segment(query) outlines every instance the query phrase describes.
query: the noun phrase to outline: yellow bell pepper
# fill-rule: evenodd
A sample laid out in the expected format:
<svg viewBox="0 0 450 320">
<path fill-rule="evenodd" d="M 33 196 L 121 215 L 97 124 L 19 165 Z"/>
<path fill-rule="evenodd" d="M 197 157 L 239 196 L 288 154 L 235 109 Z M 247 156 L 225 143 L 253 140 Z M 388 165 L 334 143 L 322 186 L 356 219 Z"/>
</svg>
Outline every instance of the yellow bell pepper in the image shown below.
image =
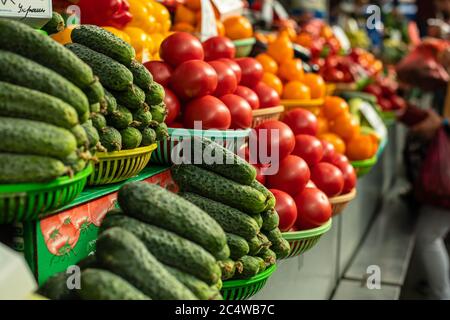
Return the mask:
<svg viewBox="0 0 450 320">
<path fill-rule="evenodd" d="M 126 33 L 120 30 L 113 27 L 107 26 L 103 26 L 102 28 L 112 33 L 121 39 L 130 44 L 131 44 L 131 40 L 129 35 Z"/>
</svg>

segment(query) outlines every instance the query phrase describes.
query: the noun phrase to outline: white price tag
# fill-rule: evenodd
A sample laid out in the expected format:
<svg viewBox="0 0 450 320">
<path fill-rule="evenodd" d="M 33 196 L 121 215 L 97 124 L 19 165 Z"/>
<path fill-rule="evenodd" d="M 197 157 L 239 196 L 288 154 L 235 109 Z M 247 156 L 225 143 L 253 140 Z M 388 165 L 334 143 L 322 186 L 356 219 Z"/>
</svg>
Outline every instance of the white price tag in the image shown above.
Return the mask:
<svg viewBox="0 0 450 320">
<path fill-rule="evenodd" d="M 201 40 L 203 41 L 207 40 L 207 39 L 218 35 L 217 31 L 217 27 L 215 15 L 213 7 L 210 1 L 211 0 L 201 0 L 201 12 L 202 16 L 201 23 Z"/>
<path fill-rule="evenodd" d="M 49 19 L 52 15 L 52 0 L 0 0 L 0 17 L 21 18 L 21 19 L 32 18 Z"/>
<path fill-rule="evenodd" d="M 225 15 L 228 13 L 235 11 L 241 10 L 243 7 L 243 2 L 240 0 L 212 0 L 217 9 L 221 15 Z"/>
<path fill-rule="evenodd" d="M 362 101 L 360 105 L 360 110 L 362 114 L 379 136 L 381 140 L 385 140 L 387 137 L 387 130 L 385 125 L 380 117 L 371 104 L 366 101 Z"/>
</svg>

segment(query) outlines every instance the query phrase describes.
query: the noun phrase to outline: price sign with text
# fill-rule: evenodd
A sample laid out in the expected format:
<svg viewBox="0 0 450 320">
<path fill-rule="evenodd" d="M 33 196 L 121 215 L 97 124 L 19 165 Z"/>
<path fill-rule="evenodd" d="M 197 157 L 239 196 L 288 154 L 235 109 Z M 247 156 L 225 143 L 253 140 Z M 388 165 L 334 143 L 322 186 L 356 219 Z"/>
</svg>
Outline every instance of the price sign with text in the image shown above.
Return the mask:
<svg viewBox="0 0 450 320">
<path fill-rule="evenodd" d="M 52 0 L 0 0 L 0 17 L 5 17 L 26 19 L 28 18 L 49 19 L 52 15 Z"/>
</svg>

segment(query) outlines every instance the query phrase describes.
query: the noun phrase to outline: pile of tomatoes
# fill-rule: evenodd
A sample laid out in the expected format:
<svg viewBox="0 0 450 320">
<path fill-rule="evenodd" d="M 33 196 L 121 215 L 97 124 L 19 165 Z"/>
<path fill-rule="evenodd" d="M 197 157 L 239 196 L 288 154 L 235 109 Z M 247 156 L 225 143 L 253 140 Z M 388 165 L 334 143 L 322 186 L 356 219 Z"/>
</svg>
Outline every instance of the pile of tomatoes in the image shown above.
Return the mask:
<svg viewBox="0 0 450 320">
<path fill-rule="evenodd" d="M 286 113 L 281 121 L 274 120 L 262 123 L 255 129 L 258 142 L 258 149 L 263 148 L 270 151 L 273 146 L 279 150 L 278 161 L 269 164 L 259 163 L 255 166 L 258 173 L 258 180 L 271 190 L 276 198 L 276 209 L 280 217 L 280 230 L 285 231 L 294 231 L 315 228 L 327 222 L 331 217 L 332 209 L 328 198 L 351 192 L 356 184 L 356 174 L 347 157 L 339 153 L 331 143 L 318 137 L 319 124 L 316 116 L 308 110 L 300 109 L 295 109 Z M 269 166 L 278 165 L 278 170 L 275 174 L 265 175 Z M 256 155 L 258 150 L 250 150 L 247 155 L 251 160 L 253 151 Z M 269 139 L 261 139 L 262 135 L 266 135 L 265 130 Z"/>
<path fill-rule="evenodd" d="M 259 54 L 256 58 L 263 66 L 264 72 L 262 81 L 276 91 L 284 99 L 307 100 L 321 98 L 325 95 L 326 86 L 324 81 L 321 76 L 311 73 L 305 74 L 304 72 L 302 60 L 294 58 L 294 49 L 293 44 L 287 31 L 281 31 L 278 36 L 269 42 L 267 52 Z"/>
<path fill-rule="evenodd" d="M 165 88 L 165 102 L 169 112 L 166 122 L 169 127 L 175 127 L 194 128 L 194 122 L 201 121 L 202 129 L 242 129 L 250 127 L 253 119 L 252 110 L 276 106 L 280 103 L 279 95 L 271 88 L 261 82 L 263 75 L 263 68 L 257 60 L 252 58 L 235 58 L 236 49 L 232 41 L 228 38 L 219 36 L 213 37 L 202 43 L 191 34 L 177 31 L 163 41 L 160 48 L 160 55 L 163 61 L 149 61 L 145 65 L 153 75 L 155 80 Z"/>
</svg>

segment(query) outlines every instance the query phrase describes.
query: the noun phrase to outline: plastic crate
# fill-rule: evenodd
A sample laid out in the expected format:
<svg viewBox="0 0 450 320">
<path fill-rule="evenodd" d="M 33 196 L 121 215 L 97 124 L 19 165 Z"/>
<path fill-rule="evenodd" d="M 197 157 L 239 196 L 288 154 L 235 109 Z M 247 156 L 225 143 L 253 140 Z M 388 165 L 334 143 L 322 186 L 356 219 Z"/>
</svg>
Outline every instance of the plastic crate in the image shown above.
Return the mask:
<svg viewBox="0 0 450 320">
<path fill-rule="evenodd" d="M 72 177 L 64 176 L 47 183 L 24 183 L 22 184 L 0 185 L 0 224 L 29 221 L 35 220 L 44 217 L 65 206 L 75 199 L 81 192 L 85 186 L 88 178 L 92 171 L 92 165 L 89 165 L 82 171 Z"/>
<path fill-rule="evenodd" d="M 252 50 L 255 43 L 256 43 L 256 39 L 254 38 L 248 38 L 244 39 L 241 39 L 233 41 L 234 44 L 236 48 L 236 58 L 249 56 Z"/>
<path fill-rule="evenodd" d="M 276 269 L 276 265 L 272 265 L 261 273 L 253 277 L 248 279 L 238 280 L 228 280 L 223 282 L 223 285 L 221 290 L 224 300 L 245 300 L 251 297 L 260 291 L 265 285 L 268 279 L 273 273 Z"/>
<path fill-rule="evenodd" d="M 136 175 L 146 167 L 154 150 L 157 148 L 157 143 L 147 146 L 129 150 L 123 150 L 114 152 L 100 153 L 96 154 L 98 161 L 95 165 L 94 170 L 88 181 L 88 185 L 102 185 L 115 183 L 123 181 Z"/>
<path fill-rule="evenodd" d="M 292 232 L 286 232 L 282 233 L 284 239 L 288 241 L 291 249 L 289 255 L 285 259 L 297 256 L 304 253 L 312 248 L 316 245 L 323 234 L 330 230 L 332 223 L 331 217 L 328 222 L 321 226 L 316 228 L 307 230 Z"/>
</svg>

